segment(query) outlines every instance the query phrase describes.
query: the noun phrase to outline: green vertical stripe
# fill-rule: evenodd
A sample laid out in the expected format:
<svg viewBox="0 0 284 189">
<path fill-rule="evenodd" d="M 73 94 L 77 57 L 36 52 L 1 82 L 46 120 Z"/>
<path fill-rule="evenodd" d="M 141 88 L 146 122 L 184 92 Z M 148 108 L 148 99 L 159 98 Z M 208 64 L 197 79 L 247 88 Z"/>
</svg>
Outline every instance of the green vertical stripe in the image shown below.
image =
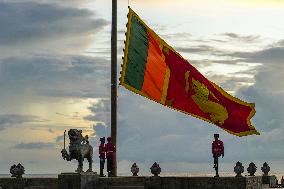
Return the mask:
<svg viewBox="0 0 284 189">
<path fill-rule="evenodd" d="M 143 83 L 148 53 L 148 36 L 146 27 L 140 23 L 139 23 L 138 19 L 134 16 L 133 15 L 131 22 L 130 37 L 130 41 L 128 49 L 128 58 L 125 76 L 125 83 L 141 91 Z"/>
</svg>

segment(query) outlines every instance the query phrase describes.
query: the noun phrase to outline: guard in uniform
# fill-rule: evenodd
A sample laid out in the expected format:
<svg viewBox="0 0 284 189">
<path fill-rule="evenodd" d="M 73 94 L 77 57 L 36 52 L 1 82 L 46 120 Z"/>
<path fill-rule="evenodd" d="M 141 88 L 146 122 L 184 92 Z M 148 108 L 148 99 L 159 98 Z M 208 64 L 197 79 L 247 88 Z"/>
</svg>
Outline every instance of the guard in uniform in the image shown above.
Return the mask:
<svg viewBox="0 0 284 189">
<path fill-rule="evenodd" d="M 220 156 L 224 157 L 224 146 L 222 141 L 217 138 L 219 138 L 219 134 L 214 134 L 214 138 L 216 139 L 212 142 L 212 152 L 214 160 L 214 167 L 212 168 L 215 168 L 216 173 L 215 177 L 219 177 L 218 170 L 218 159 Z"/>
<path fill-rule="evenodd" d="M 109 177 L 114 176 L 114 165 L 115 155 L 116 149 L 113 143 L 112 142 L 112 138 L 110 137 L 107 138 L 108 143 L 106 145 L 106 151 L 107 165 L 107 169 L 108 175 Z"/>
<path fill-rule="evenodd" d="M 100 176 L 103 177 L 105 176 L 103 173 L 105 163 L 106 155 L 105 139 L 105 137 L 104 137 L 100 138 L 101 145 L 100 143 L 99 147 L 99 151 L 100 165 Z"/>
</svg>

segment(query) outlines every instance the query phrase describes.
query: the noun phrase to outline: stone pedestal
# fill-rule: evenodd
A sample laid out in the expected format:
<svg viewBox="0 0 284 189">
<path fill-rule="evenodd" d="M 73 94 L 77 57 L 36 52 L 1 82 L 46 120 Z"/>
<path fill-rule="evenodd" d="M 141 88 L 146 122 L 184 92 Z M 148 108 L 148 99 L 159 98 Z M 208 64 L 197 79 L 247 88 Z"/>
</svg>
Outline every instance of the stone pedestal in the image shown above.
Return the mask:
<svg viewBox="0 0 284 189">
<path fill-rule="evenodd" d="M 262 176 L 262 184 L 270 184 L 270 176 Z"/>
<path fill-rule="evenodd" d="M 155 189 L 161 189 L 162 187 L 162 181 L 161 177 L 157 176 L 151 176 L 153 177 L 149 177 L 145 179 L 145 188 L 148 189 L 154 188 Z"/>
<path fill-rule="evenodd" d="M 59 175 L 58 176 L 58 189 L 94 189 L 98 181 L 99 177 L 96 172 L 88 173 L 87 171 L 86 173 L 82 172 L 83 173 L 63 173 Z"/>
</svg>

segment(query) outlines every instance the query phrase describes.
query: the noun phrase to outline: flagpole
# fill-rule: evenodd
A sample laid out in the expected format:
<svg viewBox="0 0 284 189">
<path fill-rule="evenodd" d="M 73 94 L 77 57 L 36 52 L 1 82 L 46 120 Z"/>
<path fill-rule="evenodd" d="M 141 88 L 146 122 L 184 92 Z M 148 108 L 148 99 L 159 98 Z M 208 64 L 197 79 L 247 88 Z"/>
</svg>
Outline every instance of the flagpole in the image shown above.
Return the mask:
<svg viewBox="0 0 284 189">
<path fill-rule="evenodd" d="M 116 152 L 117 150 L 117 101 L 117 0 L 112 0 L 112 20 L 111 39 L 111 135 L 113 142 L 113 143 L 116 147 Z M 115 158 L 113 162 L 114 164 L 114 176 L 117 176 L 117 157 L 115 154 Z"/>
</svg>

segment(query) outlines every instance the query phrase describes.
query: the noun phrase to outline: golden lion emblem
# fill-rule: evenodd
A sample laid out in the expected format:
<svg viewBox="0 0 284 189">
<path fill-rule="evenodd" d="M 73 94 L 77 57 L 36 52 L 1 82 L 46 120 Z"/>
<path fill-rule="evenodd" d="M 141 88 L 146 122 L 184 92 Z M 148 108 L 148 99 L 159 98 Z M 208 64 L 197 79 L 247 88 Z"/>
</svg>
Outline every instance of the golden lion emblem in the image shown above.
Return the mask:
<svg viewBox="0 0 284 189">
<path fill-rule="evenodd" d="M 218 124 L 223 125 L 225 121 L 228 117 L 228 113 L 225 107 L 220 104 L 217 103 L 209 100 L 209 95 L 213 96 L 217 101 L 218 99 L 209 90 L 204 84 L 193 78 L 192 79 L 192 85 L 191 87 L 195 94 L 191 96 L 192 100 L 197 104 L 202 112 L 210 114 L 210 120 L 214 123 L 220 122 Z M 185 76 L 186 84 L 185 89 L 188 95 L 188 93 L 190 89 L 190 84 L 188 80 L 190 71 L 186 71 Z"/>
</svg>

